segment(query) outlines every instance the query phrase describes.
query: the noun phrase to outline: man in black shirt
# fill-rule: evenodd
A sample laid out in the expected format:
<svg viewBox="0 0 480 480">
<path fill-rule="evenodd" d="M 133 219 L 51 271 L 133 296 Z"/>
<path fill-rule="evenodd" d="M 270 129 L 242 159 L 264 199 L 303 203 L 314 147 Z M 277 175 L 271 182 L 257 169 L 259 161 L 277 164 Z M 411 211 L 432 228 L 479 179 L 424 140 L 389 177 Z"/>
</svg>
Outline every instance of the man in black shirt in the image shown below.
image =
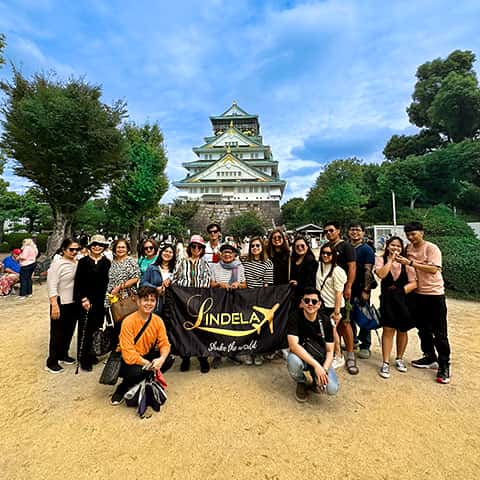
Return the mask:
<svg viewBox="0 0 480 480">
<path fill-rule="evenodd" d="M 287 367 L 290 375 L 297 382 L 296 395 L 297 402 L 305 402 L 307 398 L 307 389 L 305 371 L 310 371 L 313 381 L 309 388 L 316 393 L 326 390 L 327 394 L 334 395 L 338 392 L 339 385 L 335 370 L 331 367 L 334 349 L 333 326 L 331 319 L 319 312 L 321 303 L 319 291 L 310 287 L 306 287 L 301 300 L 299 310 L 292 310 L 287 329 L 287 335 L 290 352 L 287 359 Z"/>
</svg>

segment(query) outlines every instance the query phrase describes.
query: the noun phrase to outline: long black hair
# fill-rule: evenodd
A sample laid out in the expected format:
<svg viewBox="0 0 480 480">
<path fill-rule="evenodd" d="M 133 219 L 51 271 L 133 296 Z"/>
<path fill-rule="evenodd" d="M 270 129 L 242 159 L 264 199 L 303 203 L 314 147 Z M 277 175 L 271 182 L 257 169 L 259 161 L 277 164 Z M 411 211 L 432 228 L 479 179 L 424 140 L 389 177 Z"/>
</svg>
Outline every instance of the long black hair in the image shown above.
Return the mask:
<svg viewBox="0 0 480 480">
<path fill-rule="evenodd" d="M 303 241 L 307 247 L 306 252 L 304 256 L 304 260 L 311 259 L 315 260 L 315 256 L 313 252 L 310 247 L 309 243 L 305 237 L 301 235 L 299 235 L 295 237 L 295 238 L 292 245 L 292 251 L 291 255 L 292 261 L 296 261 L 300 256 L 295 250 L 295 246 L 298 241 Z"/>
<path fill-rule="evenodd" d="M 173 253 L 173 257 L 172 258 L 168 263 L 168 267 L 170 272 L 173 272 L 174 269 L 176 264 L 176 255 L 174 246 L 170 244 L 165 244 L 159 249 L 158 253 L 157 258 L 153 264 L 158 266 L 161 267 L 162 263 L 162 259 L 161 257 L 163 252 L 168 248 L 172 249 Z"/>
<path fill-rule="evenodd" d="M 336 251 L 334 247 L 327 243 L 321 246 L 319 257 L 319 269 L 320 267 L 322 274 L 323 272 L 323 267 L 324 263 L 323 260 L 322 253 L 326 248 L 330 248 L 330 249 L 332 253 L 332 260 L 330 264 L 330 269 L 327 275 L 324 280 L 324 284 L 325 283 L 327 279 L 333 275 L 334 270 L 337 265 L 337 260 L 338 256 Z"/>
<path fill-rule="evenodd" d="M 384 265 L 388 260 L 388 247 L 394 240 L 398 240 L 400 242 L 402 250 L 401 251 L 401 255 L 404 255 L 405 248 L 404 243 L 402 238 L 398 236 L 393 236 L 386 240 L 384 254 L 383 252 L 383 257 Z"/>
</svg>

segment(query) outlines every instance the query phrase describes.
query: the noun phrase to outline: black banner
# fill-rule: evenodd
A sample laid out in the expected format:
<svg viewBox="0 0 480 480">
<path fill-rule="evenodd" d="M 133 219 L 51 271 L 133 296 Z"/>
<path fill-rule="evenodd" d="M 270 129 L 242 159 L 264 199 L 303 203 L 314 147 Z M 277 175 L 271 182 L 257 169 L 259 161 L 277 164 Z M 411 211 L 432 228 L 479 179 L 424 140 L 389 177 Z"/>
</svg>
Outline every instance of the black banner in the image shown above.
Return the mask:
<svg viewBox="0 0 480 480">
<path fill-rule="evenodd" d="M 262 288 L 236 290 L 184 288 L 173 286 L 168 289 L 166 321 L 169 338 L 175 353 L 184 356 L 237 355 L 270 352 L 285 346 L 286 338 L 286 329 L 290 304 L 290 285 L 282 285 Z"/>
</svg>

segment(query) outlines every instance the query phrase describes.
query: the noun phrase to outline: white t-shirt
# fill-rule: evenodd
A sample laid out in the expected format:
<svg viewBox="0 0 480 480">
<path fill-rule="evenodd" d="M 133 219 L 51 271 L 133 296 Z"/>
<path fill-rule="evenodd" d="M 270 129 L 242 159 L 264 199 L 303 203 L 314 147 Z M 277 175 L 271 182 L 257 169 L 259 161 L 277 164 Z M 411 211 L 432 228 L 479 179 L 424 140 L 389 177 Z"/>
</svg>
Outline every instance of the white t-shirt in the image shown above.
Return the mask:
<svg viewBox="0 0 480 480">
<path fill-rule="evenodd" d="M 320 292 L 323 303 L 328 308 L 335 308 L 335 293 L 340 291 L 343 292 L 345 283 L 347 282 L 347 276 L 344 270 L 337 265 L 330 276 L 328 276 L 331 266 L 320 263 L 317 271 L 316 280 L 316 287 Z M 341 307 L 345 307 L 345 302 L 342 295 L 342 300 Z"/>
</svg>

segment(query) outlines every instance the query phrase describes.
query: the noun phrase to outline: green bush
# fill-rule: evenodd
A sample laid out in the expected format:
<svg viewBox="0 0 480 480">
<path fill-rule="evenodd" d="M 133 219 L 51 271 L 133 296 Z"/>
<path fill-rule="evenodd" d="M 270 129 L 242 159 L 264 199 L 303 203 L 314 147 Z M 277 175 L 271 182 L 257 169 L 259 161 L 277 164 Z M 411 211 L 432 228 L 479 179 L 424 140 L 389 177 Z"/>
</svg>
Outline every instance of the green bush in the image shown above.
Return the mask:
<svg viewBox="0 0 480 480">
<path fill-rule="evenodd" d="M 15 248 L 21 248 L 23 240 L 26 238 L 30 238 L 33 236 L 30 234 L 25 232 L 19 233 L 18 232 L 14 233 L 4 234 L 4 243 L 8 243 L 8 252 Z M 48 234 L 42 233 L 35 236 L 37 247 L 40 252 L 45 252 L 48 238 Z"/>
<path fill-rule="evenodd" d="M 10 252 L 9 247 L 9 246 L 8 242 L 4 241 L 5 242 L 0 243 L 0 253 L 6 253 Z"/>
<path fill-rule="evenodd" d="M 443 275 L 446 288 L 463 296 L 474 297 L 480 300 L 480 284 L 477 280 L 480 276 L 480 240 L 476 238 L 448 237 L 444 236 L 432 237 L 428 236 L 427 239 L 438 245 L 442 252 L 443 268 Z"/>
<path fill-rule="evenodd" d="M 475 238 L 475 235 L 473 231 L 463 219 L 454 215 L 452 211 L 445 205 L 438 205 L 429 209 L 428 209 L 422 220 L 421 218 L 427 236 L 445 237 L 454 237 Z"/>
</svg>

